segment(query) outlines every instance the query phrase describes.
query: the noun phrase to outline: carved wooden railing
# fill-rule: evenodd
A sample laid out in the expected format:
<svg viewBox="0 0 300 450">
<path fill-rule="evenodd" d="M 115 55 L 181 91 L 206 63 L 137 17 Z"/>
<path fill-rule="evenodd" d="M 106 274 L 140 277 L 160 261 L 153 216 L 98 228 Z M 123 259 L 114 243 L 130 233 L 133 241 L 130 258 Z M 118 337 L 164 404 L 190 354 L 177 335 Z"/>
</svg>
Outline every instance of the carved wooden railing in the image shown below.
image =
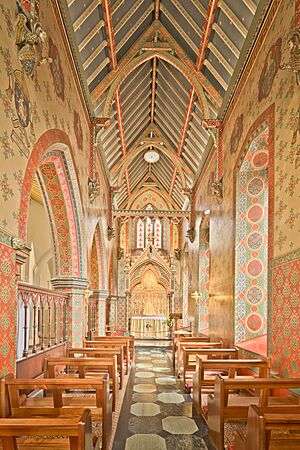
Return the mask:
<svg viewBox="0 0 300 450">
<path fill-rule="evenodd" d="M 67 339 L 67 322 L 68 318 L 67 311 L 67 307 L 68 295 L 63 293 L 30 285 L 19 281 L 18 286 L 18 317 L 19 327 L 24 328 L 21 333 L 19 329 L 19 339 L 23 344 L 22 356 L 26 357 L 30 354 L 36 353 L 66 341 Z"/>
</svg>

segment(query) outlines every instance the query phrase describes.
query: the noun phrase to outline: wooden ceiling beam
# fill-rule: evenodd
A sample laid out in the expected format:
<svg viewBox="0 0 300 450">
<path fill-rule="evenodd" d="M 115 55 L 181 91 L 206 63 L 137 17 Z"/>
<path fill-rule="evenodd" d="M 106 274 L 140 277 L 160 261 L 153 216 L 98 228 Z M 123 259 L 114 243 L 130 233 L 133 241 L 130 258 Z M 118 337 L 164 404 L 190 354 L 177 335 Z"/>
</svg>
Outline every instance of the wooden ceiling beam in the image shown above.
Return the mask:
<svg viewBox="0 0 300 450">
<path fill-rule="evenodd" d="M 112 11 L 111 7 L 110 0 L 102 0 L 102 5 L 104 16 L 105 25 L 107 40 L 109 56 L 112 70 L 115 71 L 117 67 L 117 61 L 115 43 L 113 27 L 112 20 Z M 122 110 L 120 98 L 120 90 L 118 89 L 115 96 L 116 109 L 117 113 L 117 118 L 119 129 L 120 139 L 123 156 L 126 154 L 126 145 L 124 133 L 124 126 L 122 116 Z M 125 171 L 126 181 L 126 185 L 129 197 L 131 193 L 130 188 L 130 183 L 128 170 Z"/>
<path fill-rule="evenodd" d="M 210 0 L 208 5 L 207 16 L 205 20 L 203 32 L 201 37 L 201 41 L 197 59 L 196 64 L 196 69 L 199 73 L 203 66 L 204 61 L 205 57 L 205 53 L 208 45 L 209 38 L 214 20 L 217 7 L 219 0 Z M 194 102 L 195 90 L 193 86 L 190 91 L 188 102 L 186 110 L 186 114 L 182 129 L 182 132 L 177 151 L 179 156 L 181 155 L 186 137 L 188 129 L 190 117 L 192 110 Z M 170 187 L 169 194 L 171 195 L 173 190 L 177 174 L 177 170 L 175 167 L 174 170 Z"/>
<path fill-rule="evenodd" d="M 150 120 L 152 124 L 154 121 L 155 106 L 156 90 L 157 67 L 157 66 L 157 57 L 153 58 L 152 67 L 152 78 L 151 99 Z M 158 20 L 159 18 L 160 4 L 160 0 L 155 0 L 154 7 L 154 12 L 155 20 Z M 157 43 L 158 39 L 156 35 L 154 37 L 154 42 Z"/>
</svg>

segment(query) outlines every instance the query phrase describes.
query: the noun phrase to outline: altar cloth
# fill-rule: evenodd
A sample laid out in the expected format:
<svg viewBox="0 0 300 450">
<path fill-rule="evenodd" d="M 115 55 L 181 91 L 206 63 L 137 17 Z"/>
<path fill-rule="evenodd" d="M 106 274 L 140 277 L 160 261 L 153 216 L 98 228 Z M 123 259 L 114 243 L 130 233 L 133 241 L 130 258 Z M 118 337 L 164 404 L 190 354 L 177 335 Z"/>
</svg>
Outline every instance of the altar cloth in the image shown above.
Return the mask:
<svg viewBox="0 0 300 450">
<path fill-rule="evenodd" d="M 136 338 L 140 338 L 142 339 L 147 338 L 151 338 L 164 339 L 169 337 L 169 329 L 168 325 L 164 322 L 166 321 L 166 317 L 162 316 L 134 316 L 131 320 L 131 334 Z"/>
</svg>

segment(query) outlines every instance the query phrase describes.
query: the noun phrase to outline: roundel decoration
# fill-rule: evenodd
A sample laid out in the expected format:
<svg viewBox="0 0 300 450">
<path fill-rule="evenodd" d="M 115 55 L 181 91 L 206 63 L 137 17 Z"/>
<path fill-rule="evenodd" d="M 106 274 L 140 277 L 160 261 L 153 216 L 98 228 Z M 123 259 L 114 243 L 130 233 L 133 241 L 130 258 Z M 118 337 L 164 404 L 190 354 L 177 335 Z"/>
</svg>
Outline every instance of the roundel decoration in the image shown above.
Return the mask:
<svg viewBox="0 0 300 450">
<path fill-rule="evenodd" d="M 247 270 L 248 274 L 252 277 L 256 277 L 260 275 L 262 273 L 263 267 L 262 262 L 256 259 L 251 260 L 247 266 Z"/>
<path fill-rule="evenodd" d="M 261 329 L 263 325 L 263 321 L 261 317 L 261 316 L 256 313 L 253 313 L 249 315 L 246 321 L 246 324 L 248 328 L 251 332 L 257 332 Z"/>
<path fill-rule="evenodd" d="M 256 286 L 253 286 L 249 288 L 246 295 L 247 295 L 247 299 L 250 303 L 255 304 L 259 303 L 263 298 L 263 292 L 260 287 Z"/>
<path fill-rule="evenodd" d="M 248 247 L 252 250 L 257 250 L 260 248 L 263 243 L 263 237 L 261 233 L 254 231 L 256 232 L 252 232 L 248 237 L 247 241 Z"/>
<path fill-rule="evenodd" d="M 255 204 L 249 208 L 247 215 L 249 221 L 253 223 L 257 223 L 258 222 L 262 219 L 263 215 L 263 209 L 259 204 Z"/>
<path fill-rule="evenodd" d="M 247 188 L 248 192 L 251 196 L 255 196 L 259 195 L 262 191 L 264 187 L 264 184 L 262 179 L 258 177 L 254 177 L 249 183 Z"/>
<path fill-rule="evenodd" d="M 268 156 L 267 152 L 263 151 L 260 152 L 255 154 L 254 155 L 252 161 L 253 166 L 256 168 L 261 169 L 265 167 L 268 163 Z"/>
</svg>

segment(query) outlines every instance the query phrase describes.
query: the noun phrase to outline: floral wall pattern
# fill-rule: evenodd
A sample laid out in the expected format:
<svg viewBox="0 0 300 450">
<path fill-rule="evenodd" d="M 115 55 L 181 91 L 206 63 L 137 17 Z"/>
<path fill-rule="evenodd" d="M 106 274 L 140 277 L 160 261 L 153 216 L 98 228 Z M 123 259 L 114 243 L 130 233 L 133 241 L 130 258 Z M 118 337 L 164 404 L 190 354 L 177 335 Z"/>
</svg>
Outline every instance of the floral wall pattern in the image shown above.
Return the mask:
<svg viewBox="0 0 300 450">
<path fill-rule="evenodd" d="M 9 373 L 14 373 L 15 369 L 16 349 L 16 314 L 17 304 L 15 278 L 16 270 L 15 251 L 7 245 L 0 244 L 0 375 L 1 377 Z"/>
<path fill-rule="evenodd" d="M 209 238 L 209 227 L 208 226 L 200 228 L 199 237 L 199 292 L 200 296 L 199 303 L 199 328 L 198 326 L 200 332 L 208 329 L 209 311 L 208 312 L 209 294 L 209 267 L 210 261 Z"/>
</svg>

